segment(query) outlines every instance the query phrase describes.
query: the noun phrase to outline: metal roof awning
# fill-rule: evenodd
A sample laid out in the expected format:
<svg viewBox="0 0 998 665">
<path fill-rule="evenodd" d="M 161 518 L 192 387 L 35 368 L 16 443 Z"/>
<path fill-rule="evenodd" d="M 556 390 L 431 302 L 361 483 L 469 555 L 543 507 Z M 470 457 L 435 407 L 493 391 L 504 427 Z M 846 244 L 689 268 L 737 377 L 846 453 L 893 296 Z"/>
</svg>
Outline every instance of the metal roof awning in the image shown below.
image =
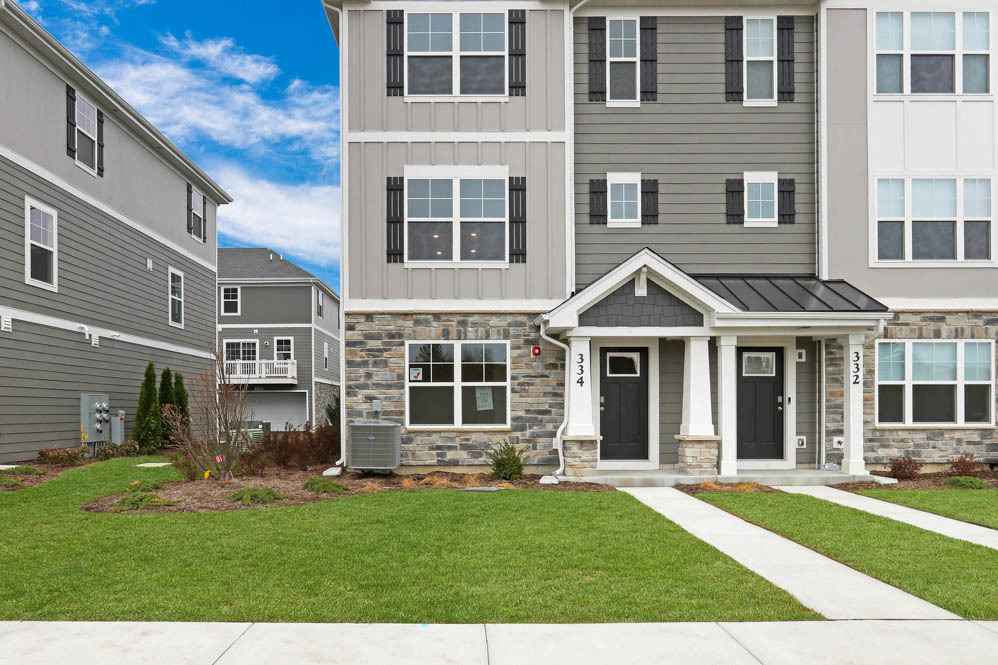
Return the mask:
<svg viewBox="0 0 998 665">
<path fill-rule="evenodd" d="M 727 275 L 691 275 L 695 280 L 744 312 L 826 313 L 888 312 L 886 306 L 843 280 L 823 280 L 809 276 Z"/>
</svg>

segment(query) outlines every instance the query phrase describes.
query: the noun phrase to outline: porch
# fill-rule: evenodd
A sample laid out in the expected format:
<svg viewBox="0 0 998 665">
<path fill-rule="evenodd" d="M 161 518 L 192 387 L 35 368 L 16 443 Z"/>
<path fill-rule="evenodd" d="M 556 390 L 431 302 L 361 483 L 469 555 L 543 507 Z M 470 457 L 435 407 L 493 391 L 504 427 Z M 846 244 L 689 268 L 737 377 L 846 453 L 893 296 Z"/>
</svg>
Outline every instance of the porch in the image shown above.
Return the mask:
<svg viewBox="0 0 998 665">
<path fill-rule="evenodd" d="M 297 360 L 226 360 L 225 367 L 227 378 L 232 382 L 242 384 L 295 384 L 297 380 Z"/>
</svg>

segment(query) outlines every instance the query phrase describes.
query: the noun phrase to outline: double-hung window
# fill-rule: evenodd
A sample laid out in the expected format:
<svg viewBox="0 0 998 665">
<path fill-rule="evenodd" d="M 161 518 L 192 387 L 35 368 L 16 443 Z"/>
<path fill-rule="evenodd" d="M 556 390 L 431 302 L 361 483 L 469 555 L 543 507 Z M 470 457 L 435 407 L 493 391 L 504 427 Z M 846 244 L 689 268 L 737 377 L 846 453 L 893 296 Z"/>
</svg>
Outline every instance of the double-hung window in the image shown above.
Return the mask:
<svg viewBox="0 0 998 665">
<path fill-rule="evenodd" d="M 466 341 L 461 342 L 409 342 L 407 346 L 406 383 L 407 387 L 406 416 L 407 427 L 509 427 L 509 342 Z"/>
<path fill-rule="evenodd" d="M 169 320 L 170 326 L 184 328 L 184 277 L 183 273 L 169 266 L 168 271 Z"/>
<path fill-rule="evenodd" d="M 324 312 L 324 299 L 323 292 L 317 288 L 316 291 L 317 295 L 316 304 L 316 312 L 317 318 L 323 318 Z"/>
<path fill-rule="evenodd" d="M 58 215 L 55 209 L 26 197 L 25 205 L 25 283 L 53 291 L 57 291 L 57 235 Z"/>
<path fill-rule="evenodd" d="M 289 361 L 294 359 L 293 348 L 293 337 L 274 337 L 274 359 L 278 361 Z"/>
<path fill-rule="evenodd" d="M 776 59 L 776 18 L 745 18 L 744 20 L 744 51 L 745 57 L 744 78 L 745 101 L 746 105 L 759 104 L 767 105 L 776 103 L 776 78 L 777 74 Z"/>
<path fill-rule="evenodd" d="M 493 13 L 461 12 L 427 13 L 406 12 L 406 83 L 408 95 L 476 95 L 497 96 L 506 94 L 506 16 L 504 12 Z"/>
<path fill-rule="evenodd" d="M 608 49 L 607 80 L 608 100 L 609 104 L 625 102 L 638 103 L 639 78 L 638 44 L 638 21 L 635 17 L 628 19 L 609 19 L 608 24 Z"/>
<path fill-rule="evenodd" d="M 329 346 L 328 342 L 324 341 L 323 344 L 323 369 L 328 370 Z"/>
<path fill-rule="evenodd" d="M 744 225 L 748 227 L 776 227 L 778 223 L 777 186 L 778 182 L 778 172 L 745 172 L 744 176 L 745 196 Z"/>
<path fill-rule="evenodd" d="M 191 213 L 192 217 L 191 236 L 203 243 L 206 235 L 204 232 L 204 213 L 205 207 L 203 194 L 196 189 L 192 189 L 191 194 Z"/>
<path fill-rule="evenodd" d="M 892 340 L 877 342 L 877 425 L 989 425 L 994 423 L 994 341 L 925 341 Z"/>
<path fill-rule="evenodd" d="M 609 192 L 609 214 L 606 225 L 610 228 L 641 228 L 641 198 L 640 193 L 641 173 L 607 173 L 607 185 Z"/>
<path fill-rule="evenodd" d="M 239 315 L 241 307 L 241 287 L 222 287 L 222 315 Z"/>
<path fill-rule="evenodd" d="M 97 145 L 98 141 L 97 130 L 97 108 L 77 92 L 75 109 L 76 121 L 76 162 L 92 173 L 96 173 L 97 167 Z"/>
</svg>

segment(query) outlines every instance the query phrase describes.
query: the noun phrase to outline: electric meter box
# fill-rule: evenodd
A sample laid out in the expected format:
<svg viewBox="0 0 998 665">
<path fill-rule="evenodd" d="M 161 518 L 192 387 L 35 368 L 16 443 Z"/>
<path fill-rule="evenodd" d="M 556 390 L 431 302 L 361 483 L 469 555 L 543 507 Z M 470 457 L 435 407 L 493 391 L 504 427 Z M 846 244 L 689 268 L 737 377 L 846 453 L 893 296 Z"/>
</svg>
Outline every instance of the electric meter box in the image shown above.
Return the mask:
<svg viewBox="0 0 998 665">
<path fill-rule="evenodd" d="M 108 394 L 81 394 L 80 411 L 81 429 L 85 437 L 84 443 L 91 445 L 99 443 L 106 443 L 110 440 L 111 426 L 111 419 Z"/>
</svg>

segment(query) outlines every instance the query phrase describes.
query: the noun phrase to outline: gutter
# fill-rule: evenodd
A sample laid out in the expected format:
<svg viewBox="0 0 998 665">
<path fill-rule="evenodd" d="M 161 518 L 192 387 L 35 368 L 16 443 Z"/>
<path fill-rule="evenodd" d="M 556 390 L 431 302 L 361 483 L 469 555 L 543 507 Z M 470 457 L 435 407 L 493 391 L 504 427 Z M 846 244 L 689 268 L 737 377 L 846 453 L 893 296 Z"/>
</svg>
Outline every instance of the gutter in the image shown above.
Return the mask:
<svg viewBox="0 0 998 665">
<path fill-rule="evenodd" d="M 563 420 L 556 432 L 555 440 L 559 458 L 559 466 L 550 476 L 542 477 L 541 482 L 545 484 L 558 484 L 558 476 L 564 476 L 565 467 L 563 433 L 567 426 L 569 416 L 570 394 L 570 381 L 571 377 L 570 360 L 571 356 L 569 347 L 564 343 L 551 337 L 547 333 L 547 322 L 542 317 L 539 322 L 540 328 L 540 337 L 545 340 L 563 349 L 565 353 L 565 385 L 564 414 Z"/>
</svg>

